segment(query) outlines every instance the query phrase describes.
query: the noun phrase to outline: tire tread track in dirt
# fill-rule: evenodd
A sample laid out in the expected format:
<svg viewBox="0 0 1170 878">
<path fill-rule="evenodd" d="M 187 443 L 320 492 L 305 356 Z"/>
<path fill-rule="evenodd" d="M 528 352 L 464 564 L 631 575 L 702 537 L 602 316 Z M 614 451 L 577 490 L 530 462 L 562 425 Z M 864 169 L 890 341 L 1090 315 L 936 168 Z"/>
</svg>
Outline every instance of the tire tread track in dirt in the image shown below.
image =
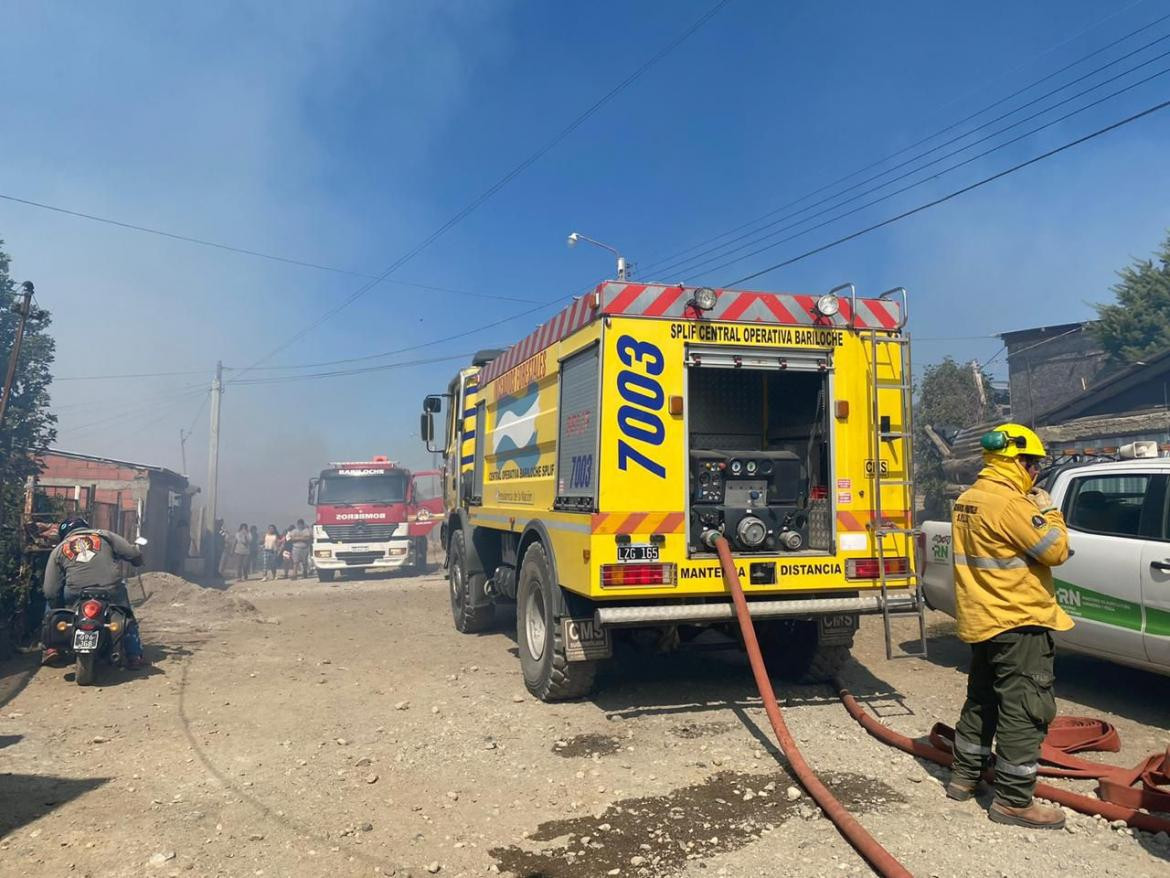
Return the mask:
<svg viewBox="0 0 1170 878">
<path fill-rule="evenodd" d="M 183 730 L 192 751 L 202 765 L 225 789 L 229 789 L 242 800 L 246 801 L 266 819 L 307 839 L 313 839 L 326 849 L 335 846 L 335 840 L 326 837 L 288 817 L 277 813 L 279 809 L 271 807 L 255 795 L 242 787 L 213 763 L 207 753 L 197 740 L 186 712 L 186 695 L 190 658 L 182 663 L 178 697 L 178 710 Z M 351 849 L 346 851 L 347 855 L 384 869 L 389 874 L 394 874 L 394 869 L 387 860 L 367 854 L 363 851 Z"/>
</svg>

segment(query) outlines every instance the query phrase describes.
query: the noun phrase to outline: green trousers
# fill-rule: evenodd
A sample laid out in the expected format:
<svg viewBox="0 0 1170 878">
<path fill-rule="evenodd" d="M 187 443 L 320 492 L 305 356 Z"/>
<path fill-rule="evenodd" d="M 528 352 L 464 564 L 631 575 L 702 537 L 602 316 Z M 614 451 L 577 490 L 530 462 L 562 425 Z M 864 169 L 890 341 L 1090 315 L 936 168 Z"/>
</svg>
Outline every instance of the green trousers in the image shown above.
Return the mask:
<svg viewBox="0 0 1170 878">
<path fill-rule="evenodd" d="M 1051 632 L 1046 628 L 1029 627 L 1014 629 L 973 645 L 966 700 L 956 727 L 954 778 L 971 781 L 978 779 L 986 769 L 995 740 L 995 791 L 998 799 L 1011 806 L 1024 807 L 1030 804 L 1036 782 L 1040 746 L 1057 711 L 1052 689 L 1054 646 Z"/>
</svg>

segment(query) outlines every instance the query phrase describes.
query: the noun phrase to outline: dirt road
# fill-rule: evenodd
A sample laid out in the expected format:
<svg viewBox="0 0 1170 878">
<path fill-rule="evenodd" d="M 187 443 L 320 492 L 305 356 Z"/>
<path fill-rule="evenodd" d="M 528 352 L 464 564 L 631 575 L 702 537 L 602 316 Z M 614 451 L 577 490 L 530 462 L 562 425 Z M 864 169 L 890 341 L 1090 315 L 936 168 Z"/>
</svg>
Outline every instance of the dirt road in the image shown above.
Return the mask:
<svg viewBox="0 0 1170 878">
<path fill-rule="evenodd" d="M 864 874 L 869 871 L 793 784 L 765 734 L 766 722 L 741 653 L 721 649 L 627 656 L 607 672 L 593 700 L 553 706 L 534 701 L 523 689 L 508 620 L 493 633 L 465 637 L 452 630 L 443 579 L 432 576 L 339 583 L 245 583 L 217 593 L 150 576 L 151 597 L 140 611 L 152 665 L 148 672 L 112 676 L 97 688 L 79 689 L 67 669 L 33 669 L 27 660 L 4 665 L 0 706 L 0 875 L 336 876 L 369 875 L 719 876 Z M 880 745 L 855 726 L 825 687 L 783 687 L 789 722 L 809 759 L 862 820 L 915 874 L 925 876 L 1164 875 L 1170 872 L 1168 841 L 1075 816 L 1063 832 L 1029 832 L 992 825 L 982 812 L 988 802 L 952 803 L 943 797 L 940 771 Z M 873 710 L 902 732 L 922 736 L 936 720 L 954 721 L 962 697 L 964 648 L 939 625 L 929 662 L 884 660 L 879 625 L 865 624 L 845 679 Z M 1120 726 L 1125 749 L 1107 757 L 1125 765 L 1164 745 L 1170 721 L 1170 680 L 1085 659 L 1063 658 L 1057 668 L 1063 712 L 1104 716 Z"/>
</svg>

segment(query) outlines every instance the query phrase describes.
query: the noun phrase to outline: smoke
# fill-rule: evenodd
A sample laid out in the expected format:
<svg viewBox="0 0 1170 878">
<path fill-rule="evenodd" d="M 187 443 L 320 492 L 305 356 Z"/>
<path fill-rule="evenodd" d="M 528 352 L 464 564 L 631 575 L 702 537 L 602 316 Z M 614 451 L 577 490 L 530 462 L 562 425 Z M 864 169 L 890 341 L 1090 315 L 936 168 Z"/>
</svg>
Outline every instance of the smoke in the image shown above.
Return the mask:
<svg viewBox="0 0 1170 878">
<path fill-rule="evenodd" d="M 506 51 L 508 4 L 310 3 L 252 3 L 57 8 L 32 2 L 9 7 L 0 41 L 0 80 L 6 82 L 3 191 L 38 201 L 361 271 L 377 271 L 440 222 L 447 206 L 426 201 L 423 170 L 437 142 L 448 137 L 473 77 L 496 64 Z M 208 447 L 207 391 L 218 359 L 227 365 L 220 448 L 219 513 L 229 522 L 286 523 L 307 515 L 306 482 L 331 460 L 386 454 L 428 462 L 417 439 L 417 413 L 422 393 L 443 388 L 456 363 L 282 384 L 232 385 L 234 376 L 351 292 L 362 279 L 256 260 L 0 202 L 0 233 L 13 257 L 14 278 L 35 280 L 40 304 L 53 312 L 58 351 L 55 374 L 62 379 L 177 371 L 190 373 L 103 381 L 60 380 L 52 388 L 60 448 L 183 470 L 180 430 L 185 438 L 186 471 L 206 498 Z M 433 322 L 437 295 L 386 284 L 263 367 L 330 360 L 401 347 L 452 331 L 444 321 Z M 298 374 L 264 367 L 249 379 Z M 451 286 L 478 286 L 457 276 Z"/>
</svg>

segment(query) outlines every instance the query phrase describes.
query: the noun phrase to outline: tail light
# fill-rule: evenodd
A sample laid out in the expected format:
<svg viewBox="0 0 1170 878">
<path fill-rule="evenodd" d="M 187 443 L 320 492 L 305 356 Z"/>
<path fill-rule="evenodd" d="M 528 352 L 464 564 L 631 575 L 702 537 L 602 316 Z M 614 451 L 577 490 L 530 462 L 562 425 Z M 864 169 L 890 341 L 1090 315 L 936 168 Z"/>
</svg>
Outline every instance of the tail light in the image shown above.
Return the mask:
<svg viewBox="0 0 1170 878">
<path fill-rule="evenodd" d="M 825 486 L 815 485 L 810 489 L 810 500 L 823 500 L 828 498 L 828 490 Z"/>
<path fill-rule="evenodd" d="M 628 564 L 607 564 L 601 566 L 601 584 L 602 588 L 672 585 L 674 581 L 674 564 L 639 563 Z"/>
<path fill-rule="evenodd" d="M 845 570 L 847 579 L 858 580 L 875 580 L 880 578 L 880 567 L 881 561 L 875 557 L 869 558 L 855 558 L 846 560 Z M 905 557 L 890 557 L 884 559 L 885 577 L 905 577 L 909 572 L 909 559 Z"/>
<path fill-rule="evenodd" d="M 88 600 L 83 604 L 81 608 L 83 616 L 87 619 L 95 619 L 100 615 L 102 607 L 98 601 L 92 600 Z"/>
<path fill-rule="evenodd" d="M 921 531 L 917 534 L 916 541 L 916 569 L 920 571 L 924 570 L 927 545 L 926 533 Z"/>
</svg>

